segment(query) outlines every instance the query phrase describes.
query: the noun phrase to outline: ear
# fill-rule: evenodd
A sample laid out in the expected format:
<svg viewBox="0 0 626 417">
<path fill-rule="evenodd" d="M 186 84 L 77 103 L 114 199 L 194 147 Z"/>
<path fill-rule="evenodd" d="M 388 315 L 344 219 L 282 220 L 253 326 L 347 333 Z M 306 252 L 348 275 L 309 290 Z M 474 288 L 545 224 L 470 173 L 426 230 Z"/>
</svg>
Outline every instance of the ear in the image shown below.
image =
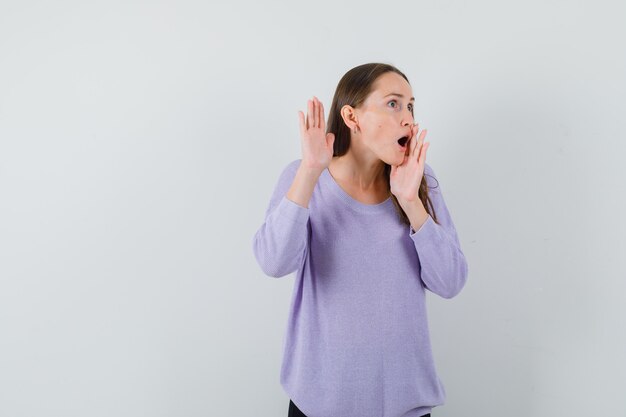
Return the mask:
<svg viewBox="0 0 626 417">
<path fill-rule="evenodd" d="M 340 111 L 341 116 L 344 122 L 352 132 L 358 125 L 358 119 L 356 115 L 356 110 L 352 106 L 348 105 L 344 105 Z"/>
</svg>

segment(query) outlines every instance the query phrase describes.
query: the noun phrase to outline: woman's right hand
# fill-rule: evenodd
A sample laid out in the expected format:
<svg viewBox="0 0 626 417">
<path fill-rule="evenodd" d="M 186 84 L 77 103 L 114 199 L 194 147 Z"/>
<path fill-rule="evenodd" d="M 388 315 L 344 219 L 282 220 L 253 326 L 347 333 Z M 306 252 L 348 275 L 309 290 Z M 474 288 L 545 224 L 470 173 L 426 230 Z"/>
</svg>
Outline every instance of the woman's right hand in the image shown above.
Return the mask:
<svg viewBox="0 0 626 417">
<path fill-rule="evenodd" d="M 325 134 L 325 124 L 324 109 L 322 104 L 314 95 L 313 100 L 308 100 L 308 111 L 306 121 L 302 111 L 298 111 L 299 119 L 301 140 L 302 152 L 302 162 L 307 168 L 322 171 L 328 167 L 333 157 L 333 146 L 335 138 L 333 133 Z"/>
</svg>

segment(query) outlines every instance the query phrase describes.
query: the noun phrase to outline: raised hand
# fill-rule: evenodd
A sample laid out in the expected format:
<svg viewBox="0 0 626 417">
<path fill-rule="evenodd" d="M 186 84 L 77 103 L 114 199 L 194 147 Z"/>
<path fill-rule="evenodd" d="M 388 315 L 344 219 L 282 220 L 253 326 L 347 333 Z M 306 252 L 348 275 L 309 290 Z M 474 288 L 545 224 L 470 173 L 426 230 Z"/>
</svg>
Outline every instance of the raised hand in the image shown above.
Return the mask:
<svg viewBox="0 0 626 417">
<path fill-rule="evenodd" d="M 308 111 L 306 120 L 302 111 L 298 111 L 300 129 L 302 153 L 302 163 L 309 168 L 322 171 L 329 166 L 333 155 L 333 146 L 335 138 L 333 133 L 325 134 L 325 124 L 324 109 L 322 103 L 314 96 L 312 100 L 308 100 Z"/>
<path fill-rule="evenodd" d="M 419 199 L 418 195 L 419 187 L 421 183 L 425 166 L 426 152 L 429 146 L 429 142 L 423 143 L 427 130 L 422 130 L 418 139 L 417 136 L 419 124 L 414 124 L 411 129 L 411 138 L 403 161 L 399 166 L 392 165 L 390 175 L 390 187 L 391 193 L 395 195 L 402 208 L 407 204 L 411 204 Z"/>
</svg>

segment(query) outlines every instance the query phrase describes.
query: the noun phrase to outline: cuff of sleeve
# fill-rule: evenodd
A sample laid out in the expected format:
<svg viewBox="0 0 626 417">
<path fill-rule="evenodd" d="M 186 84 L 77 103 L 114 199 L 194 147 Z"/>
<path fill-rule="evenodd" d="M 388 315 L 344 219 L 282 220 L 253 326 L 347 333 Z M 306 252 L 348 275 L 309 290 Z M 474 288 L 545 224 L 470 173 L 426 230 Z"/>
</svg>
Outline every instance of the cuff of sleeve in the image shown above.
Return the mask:
<svg viewBox="0 0 626 417">
<path fill-rule="evenodd" d="M 412 226 L 409 226 L 409 235 L 416 245 L 424 245 L 431 244 L 435 241 L 437 234 L 436 224 L 430 215 L 429 215 L 427 219 L 417 231 L 414 230 Z"/>
<path fill-rule="evenodd" d="M 290 200 L 285 196 L 283 196 L 277 208 L 277 212 L 282 216 L 286 217 L 295 221 L 299 223 L 307 223 L 309 216 L 309 209 L 301 206 Z"/>
</svg>

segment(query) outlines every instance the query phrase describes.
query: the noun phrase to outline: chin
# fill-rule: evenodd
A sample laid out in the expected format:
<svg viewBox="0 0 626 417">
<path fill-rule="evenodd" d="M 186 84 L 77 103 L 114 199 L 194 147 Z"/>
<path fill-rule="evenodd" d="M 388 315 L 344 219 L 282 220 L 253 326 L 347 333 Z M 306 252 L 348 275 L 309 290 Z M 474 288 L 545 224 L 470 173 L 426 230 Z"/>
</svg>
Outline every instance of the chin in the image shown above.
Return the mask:
<svg viewBox="0 0 626 417">
<path fill-rule="evenodd" d="M 402 164 L 403 161 L 405 156 L 404 153 L 400 152 L 391 153 L 387 152 L 382 152 L 378 153 L 378 151 L 376 154 L 379 160 L 388 165 L 395 166 L 393 165 L 398 165 Z"/>
<path fill-rule="evenodd" d="M 382 161 L 389 165 L 394 165 L 396 166 L 401 164 L 404 160 L 405 155 L 400 153 L 398 153 L 398 154 L 391 158 L 388 157 L 382 158 L 381 157 Z"/>
<path fill-rule="evenodd" d="M 390 160 L 391 159 L 387 156 L 382 155 L 378 155 L 378 159 L 382 162 L 390 165 L 394 163 L 394 161 Z"/>
</svg>

